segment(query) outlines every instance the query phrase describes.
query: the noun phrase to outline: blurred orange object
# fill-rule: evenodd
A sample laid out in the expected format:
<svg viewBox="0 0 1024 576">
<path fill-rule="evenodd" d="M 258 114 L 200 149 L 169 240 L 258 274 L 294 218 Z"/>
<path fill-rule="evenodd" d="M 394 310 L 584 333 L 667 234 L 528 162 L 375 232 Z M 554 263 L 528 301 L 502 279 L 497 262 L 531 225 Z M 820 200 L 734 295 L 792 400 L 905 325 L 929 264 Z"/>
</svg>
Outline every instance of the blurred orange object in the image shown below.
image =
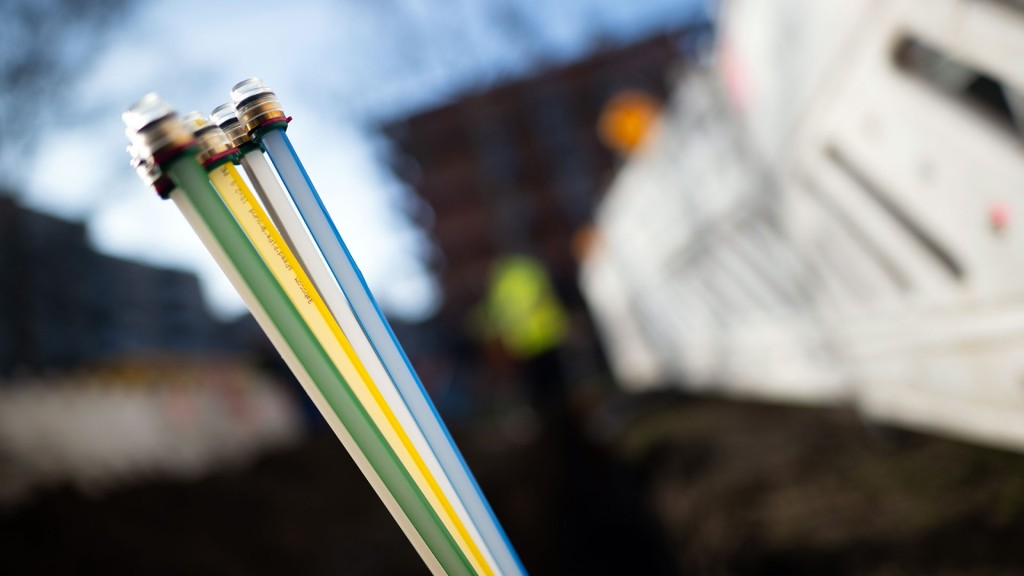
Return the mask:
<svg viewBox="0 0 1024 576">
<path fill-rule="evenodd" d="M 643 142 L 659 115 L 661 106 L 658 100 L 645 92 L 633 90 L 624 90 L 612 97 L 605 106 L 598 120 L 598 134 L 603 143 L 623 156 L 627 156 L 636 150 Z"/>
</svg>

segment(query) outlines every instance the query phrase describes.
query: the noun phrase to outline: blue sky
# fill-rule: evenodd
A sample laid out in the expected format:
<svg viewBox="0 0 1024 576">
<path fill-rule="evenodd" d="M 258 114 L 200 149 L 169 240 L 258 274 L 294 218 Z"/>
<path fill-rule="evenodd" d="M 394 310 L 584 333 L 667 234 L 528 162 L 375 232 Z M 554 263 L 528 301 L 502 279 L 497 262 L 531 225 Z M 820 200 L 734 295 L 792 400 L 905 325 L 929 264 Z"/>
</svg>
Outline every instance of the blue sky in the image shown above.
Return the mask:
<svg viewBox="0 0 1024 576">
<path fill-rule="evenodd" d="M 240 300 L 173 206 L 144 189 L 128 165 L 120 113 L 145 93 L 155 90 L 182 113 L 195 109 L 207 112 L 228 99 L 229 88 L 237 81 L 257 74 L 275 89 L 293 121 L 288 134 L 379 300 L 389 312 L 411 319 L 429 314 L 440 295 L 423 262 L 429 247 L 424 233 L 410 224 L 407 214 L 416 209 L 417 199 L 387 170 L 388 143 L 375 132 L 375 125 L 449 100 L 461 92 L 583 56 L 601 43 L 622 44 L 687 22 L 697 2 L 689 0 L 520 0 L 352 0 L 344 2 L 311 1 L 303 3 L 164 1 L 142 3 L 120 24 L 70 89 L 76 97 L 62 124 L 48 122 L 41 131 L 37 155 L 31 163 L 25 202 L 32 207 L 86 222 L 91 243 L 106 253 L 198 272 L 211 308 L 226 318 L 245 310 Z"/>
</svg>

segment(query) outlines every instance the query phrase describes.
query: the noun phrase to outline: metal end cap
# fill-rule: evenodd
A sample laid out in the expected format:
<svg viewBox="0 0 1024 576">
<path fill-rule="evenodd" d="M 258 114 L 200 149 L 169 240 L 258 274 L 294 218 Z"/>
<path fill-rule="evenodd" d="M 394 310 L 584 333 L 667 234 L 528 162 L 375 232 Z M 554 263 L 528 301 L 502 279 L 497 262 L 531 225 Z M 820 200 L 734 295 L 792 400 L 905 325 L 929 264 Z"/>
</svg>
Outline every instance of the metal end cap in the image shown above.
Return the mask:
<svg viewBox="0 0 1024 576">
<path fill-rule="evenodd" d="M 285 115 L 277 96 L 259 77 L 252 77 L 236 84 L 231 91 L 231 97 L 237 113 L 238 120 L 245 126 L 245 130 L 251 135 L 255 129 L 267 122 L 278 119 L 284 119 Z"/>
<path fill-rule="evenodd" d="M 256 96 L 262 96 L 266 95 L 275 96 L 275 93 L 263 81 L 260 77 L 250 77 L 235 84 L 231 90 L 231 96 L 233 104 L 237 107 L 239 103 Z"/>
<path fill-rule="evenodd" d="M 138 176 L 146 186 L 151 188 L 158 193 L 161 197 L 166 198 L 170 192 L 174 188 L 173 184 L 162 172 L 159 166 L 154 163 L 151 158 L 144 156 L 134 144 L 129 144 L 126 149 L 130 157 L 130 164 Z"/>
<path fill-rule="evenodd" d="M 204 165 L 212 159 L 224 156 L 235 148 L 223 130 L 218 126 L 210 121 L 209 117 L 197 111 L 193 111 L 187 114 L 183 119 L 186 126 L 191 130 L 198 143 L 197 157 L 200 163 Z"/>
<path fill-rule="evenodd" d="M 215 108 L 211 113 L 211 120 L 221 128 L 226 134 L 232 145 L 239 148 L 243 147 L 247 143 L 252 141 L 244 125 L 238 119 L 237 113 L 232 103 L 225 103 Z"/>
<path fill-rule="evenodd" d="M 181 121 L 173 108 L 155 93 L 149 93 L 137 102 L 121 116 L 126 126 L 126 134 L 140 156 L 154 158 L 157 163 L 165 161 L 194 144 L 194 137 Z"/>
<path fill-rule="evenodd" d="M 122 114 L 122 119 L 128 130 L 137 133 L 159 120 L 175 113 L 174 109 L 155 92 L 151 92 L 141 98 Z"/>
</svg>

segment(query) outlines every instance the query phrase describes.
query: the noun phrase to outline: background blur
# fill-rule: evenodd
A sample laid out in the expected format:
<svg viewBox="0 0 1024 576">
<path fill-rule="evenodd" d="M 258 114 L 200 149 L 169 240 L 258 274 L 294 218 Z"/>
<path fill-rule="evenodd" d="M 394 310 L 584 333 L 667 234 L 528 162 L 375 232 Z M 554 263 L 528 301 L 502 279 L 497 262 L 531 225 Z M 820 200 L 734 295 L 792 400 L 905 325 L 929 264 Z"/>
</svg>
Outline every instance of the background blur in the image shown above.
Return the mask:
<svg viewBox="0 0 1024 576">
<path fill-rule="evenodd" d="M 818 3 L 812 0 L 467 1 L 397 0 L 279 4 L 44 0 L 0 4 L 0 274 L 0 572 L 16 574 L 57 572 L 407 574 L 425 571 L 415 553 L 177 211 L 144 188 L 128 165 L 120 113 L 146 92 L 156 91 L 181 111 L 214 109 L 238 80 L 257 74 L 274 88 L 293 121 L 288 134 L 529 572 L 539 574 L 1018 574 L 1024 567 L 1024 388 L 1023 233 L 1016 220 L 1024 205 L 1024 9 L 1019 0 L 915 0 Z"/>
</svg>

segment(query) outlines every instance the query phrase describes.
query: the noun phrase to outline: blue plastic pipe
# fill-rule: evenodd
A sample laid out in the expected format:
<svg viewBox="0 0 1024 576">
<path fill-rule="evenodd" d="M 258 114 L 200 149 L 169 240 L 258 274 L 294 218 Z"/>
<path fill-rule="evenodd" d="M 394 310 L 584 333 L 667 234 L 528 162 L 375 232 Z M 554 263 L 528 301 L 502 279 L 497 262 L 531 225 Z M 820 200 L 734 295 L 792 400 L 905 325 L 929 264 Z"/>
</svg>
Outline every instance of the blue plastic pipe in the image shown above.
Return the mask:
<svg viewBox="0 0 1024 576">
<path fill-rule="evenodd" d="M 356 317 L 438 459 L 453 486 L 462 497 L 463 504 L 475 524 L 503 574 L 508 575 L 526 574 L 522 564 L 455 444 L 371 292 L 301 163 L 283 128 L 272 128 L 262 134 L 260 142 L 269 156 L 304 222 L 348 300 Z"/>
</svg>

